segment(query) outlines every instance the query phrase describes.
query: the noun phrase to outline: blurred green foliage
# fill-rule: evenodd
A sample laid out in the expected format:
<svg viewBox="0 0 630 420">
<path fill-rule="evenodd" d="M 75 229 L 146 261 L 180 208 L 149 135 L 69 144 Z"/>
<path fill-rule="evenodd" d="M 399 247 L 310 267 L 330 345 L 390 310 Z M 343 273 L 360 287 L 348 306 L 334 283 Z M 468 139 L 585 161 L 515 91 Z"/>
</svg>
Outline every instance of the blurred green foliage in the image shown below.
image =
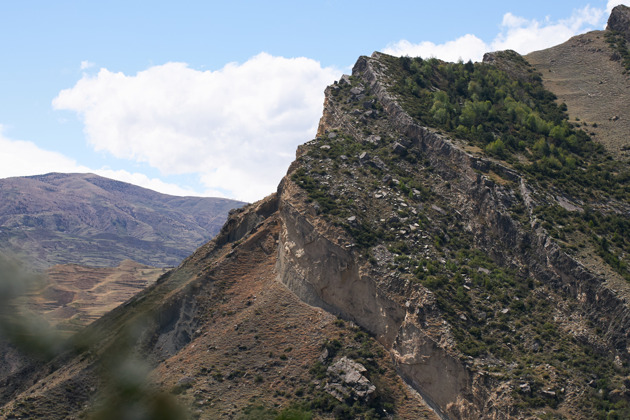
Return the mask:
<svg viewBox="0 0 630 420">
<path fill-rule="evenodd" d="M 145 320 L 139 319 L 123 328 L 113 342 L 101 347 L 103 343 L 90 341 L 90 335 L 79 335 L 68 338 L 52 327 L 40 316 L 27 310 L 24 297 L 31 289 L 41 284 L 45 280 L 42 275 L 29 271 L 23 264 L 0 255 L 0 339 L 5 340 L 23 354 L 40 363 L 49 363 L 52 370 L 56 367 L 55 360 L 59 361 L 58 365 L 63 366 L 63 362 L 78 357 L 89 360 L 94 368 L 89 370 L 98 377 L 92 378 L 100 386 L 90 395 L 86 395 L 94 405 L 87 407 L 83 415 L 90 419 L 149 420 L 177 420 L 189 418 L 187 413 L 170 394 L 163 392 L 150 382 L 148 377 L 151 367 L 136 350 L 135 345 L 142 333 Z M 29 407 L 38 412 L 37 417 L 41 417 L 41 407 L 35 407 L 35 402 L 31 399 L 28 404 L 21 403 L 22 409 L 29 415 Z M 81 384 L 69 385 L 77 388 L 66 390 L 78 396 L 85 391 Z"/>
</svg>

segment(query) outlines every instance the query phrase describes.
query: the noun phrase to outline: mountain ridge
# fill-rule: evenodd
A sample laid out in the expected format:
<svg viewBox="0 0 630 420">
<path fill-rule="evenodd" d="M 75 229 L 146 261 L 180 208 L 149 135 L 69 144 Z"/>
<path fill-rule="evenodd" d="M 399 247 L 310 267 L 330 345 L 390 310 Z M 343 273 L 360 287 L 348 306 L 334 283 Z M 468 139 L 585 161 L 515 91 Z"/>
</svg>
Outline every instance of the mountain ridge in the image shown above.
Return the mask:
<svg viewBox="0 0 630 420">
<path fill-rule="evenodd" d="M 53 418 L 96 414 L 122 415 L 126 407 L 149 407 L 154 399 L 143 394 L 125 401 L 104 391 L 93 367 L 118 357 L 120 347 L 148 361 L 152 380 L 190 407 L 193 418 L 273 418 L 288 411 L 318 418 L 440 418 L 444 419 L 623 418 L 630 414 L 630 288 L 627 270 L 629 187 L 622 182 L 629 166 L 588 135 L 583 124 L 570 120 L 572 102 L 564 106 L 542 85 L 550 80 L 517 54 L 509 51 L 491 55 L 486 63 L 446 63 L 436 59 L 398 58 L 379 53 L 359 58 L 351 74 L 328 87 L 317 137 L 301 146 L 275 194 L 231 213 L 218 235 L 136 297 L 102 317 L 76 336 L 84 346 L 12 374 L 0 381 L 0 414 L 18 416 L 42 412 Z M 93 399 L 120 403 L 84 408 Z M 626 118 L 627 109 L 619 109 L 620 120 Z"/>
<path fill-rule="evenodd" d="M 39 176 L 9 178 L 0 180 L 0 252 L 27 260 L 31 267 L 42 268 L 58 263 L 74 263 L 97 266 L 113 266 L 128 258 L 145 264 L 162 267 L 176 265 L 199 245 L 216 234 L 226 217 L 229 210 L 244 203 L 227 199 L 171 196 L 92 174 L 68 174 L 53 173 Z"/>
</svg>

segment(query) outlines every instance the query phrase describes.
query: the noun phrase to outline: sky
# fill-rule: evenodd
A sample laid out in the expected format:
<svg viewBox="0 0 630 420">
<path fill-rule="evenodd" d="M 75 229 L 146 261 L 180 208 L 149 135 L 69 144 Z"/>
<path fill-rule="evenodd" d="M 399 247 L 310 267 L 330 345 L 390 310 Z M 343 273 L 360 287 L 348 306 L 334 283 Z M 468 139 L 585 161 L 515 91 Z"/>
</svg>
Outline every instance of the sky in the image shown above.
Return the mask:
<svg viewBox="0 0 630 420">
<path fill-rule="evenodd" d="M 273 192 L 294 158 L 297 146 L 314 138 L 323 106 L 325 87 L 347 74 L 358 57 L 380 51 L 395 55 L 435 57 L 449 61 L 480 61 L 485 51 L 513 49 L 522 54 L 556 45 L 577 34 L 604 28 L 611 8 L 623 2 L 611 0 L 497 1 L 474 2 L 453 0 L 449 2 L 348 0 L 299 2 L 293 1 L 168 1 L 112 0 L 107 2 L 23 0 L 0 2 L 0 178 L 58 172 L 91 172 L 169 194 L 224 197 L 253 202 Z"/>
</svg>

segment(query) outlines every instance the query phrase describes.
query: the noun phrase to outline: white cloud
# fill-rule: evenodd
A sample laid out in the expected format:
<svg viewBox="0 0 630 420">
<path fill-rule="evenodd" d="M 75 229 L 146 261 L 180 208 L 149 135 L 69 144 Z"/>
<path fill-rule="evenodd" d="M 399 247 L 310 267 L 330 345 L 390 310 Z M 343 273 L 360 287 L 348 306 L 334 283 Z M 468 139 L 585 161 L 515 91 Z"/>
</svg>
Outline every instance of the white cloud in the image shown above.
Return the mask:
<svg viewBox="0 0 630 420">
<path fill-rule="evenodd" d="M 530 20 L 508 13 L 504 15 L 499 32 L 491 42 L 485 42 L 474 35 L 468 34 L 443 44 L 435 44 L 428 42 L 423 42 L 416 44 L 403 40 L 389 45 L 384 49 L 385 53 L 399 56 L 403 55 L 429 57 L 435 57 L 448 61 L 454 61 L 458 59 L 480 61 L 485 52 L 512 49 L 522 54 L 551 47 L 561 43 L 578 34 L 602 25 L 603 17 L 608 15 L 605 10 L 588 6 L 581 9 L 574 10 L 570 18 L 553 22 L 548 19 L 540 21 L 534 19 Z M 608 1 L 608 12 L 615 4 L 621 2 Z"/>
<path fill-rule="evenodd" d="M 90 69 L 88 68 L 94 67 L 95 64 L 86 60 L 82 61 L 81 61 L 80 65 L 80 69 L 83 70 Z"/>
<path fill-rule="evenodd" d="M 414 44 L 406 40 L 402 40 L 385 48 L 384 52 L 388 54 L 399 56 L 407 55 L 410 56 L 418 56 L 427 58 L 432 57 L 438 57 L 447 61 L 456 61 L 460 59 L 466 60 L 476 57 L 482 57 L 484 53 L 488 51 L 487 44 L 482 40 L 474 35 L 468 34 L 454 40 L 441 44 L 437 44 L 427 41 L 422 42 L 418 44 Z"/>
<path fill-rule="evenodd" d="M 101 169 L 89 170 L 89 172 L 108 178 L 132 184 L 153 190 L 164 194 L 168 194 L 178 196 L 202 196 L 221 197 L 225 195 L 218 191 L 205 191 L 201 193 L 197 191 L 174 184 L 165 182 L 157 178 L 151 178 L 141 173 L 134 172 L 134 173 L 123 170 Z"/>
<path fill-rule="evenodd" d="M 584 8 L 574 11 L 570 18 L 554 22 L 547 20 L 540 22 L 536 20 L 527 20 L 508 13 L 504 16 L 502 24 L 502 31 L 491 44 L 491 50 L 499 50 L 512 49 L 522 54 L 551 47 L 566 41 L 571 37 L 594 27 L 600 23 L 605 12 L 601 9 L 585 6 Z"/>
<path fill-rule="evenodd" d="M 41 149 L 32 142 L 8 139 L 2 134 L 2 126 L 0 126 L 0 156 L 0 178 L 19 176 L 24 176 L 42 174 L 50 172 L 87 172 L 88 168 L 79 165 L 73 160 L 60 153 Z"/>
<path fill-rule="evenodd" d="M 60 153 L 43 149 L 31 142 L 27 141 L 9 139 L 3 135 L 1 124 L 0 127 L 0 169 L 0 178 L 37 175 L 53 172 L 70 173 L 94 173 L 102 176 L 137 185 L 167 194 L 184 196 L 186 195 L 221 196 L 221 192 L 207 191 L 202 194 L 176 185 L 168 183 L 156 178 L 150 178 L 140 173 L 132 173 L 124 170 L 98 169 L 91 169 L 76 162 Z"/>
<path fill-rule="evenodd" d="M 108 152 L 117 157 L 145 162 L 166 174 L 197 173 L 208 190 L 226 190 L 231 197 L 252 201 L 273 192 L 293 159 L 296 146 L 314 137 L 322 110 L 324 88 L 340 75 L 336 69 L 321 67 L 318 62 L 305 58 L 283 58 L 261 53 L 242 64 L 232 63 L 217 71 L 201 71 L 189 68 L 185 63 L 171 63 L 155 66 L 131 76 L 102 69 L 94 76 L 85 75 L 72 88 L 61 91 L 53 101 L 54 108 L 76 111 L 83 120 L 88 141 L 96 150 Z"/>
</svg>

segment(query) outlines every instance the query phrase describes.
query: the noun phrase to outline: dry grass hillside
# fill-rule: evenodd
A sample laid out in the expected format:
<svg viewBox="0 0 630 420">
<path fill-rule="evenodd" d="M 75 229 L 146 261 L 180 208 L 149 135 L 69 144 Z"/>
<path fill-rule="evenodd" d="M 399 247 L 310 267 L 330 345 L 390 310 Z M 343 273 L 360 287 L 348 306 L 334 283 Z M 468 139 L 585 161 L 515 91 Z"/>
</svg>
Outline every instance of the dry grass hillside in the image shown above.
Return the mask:
<svg viewBox="0 0 630 420">
<path fill-rule="evenodd" d="M 585 130 L 606 147 L 609 151 L 620 159 L 626 160 L 630 159 L 630 106 L 630 76 L 624 73 L 623 65 L 605 40 L 605 31 L 594 31 L 572 38 L 563 44 L 547 49 L 530 53 L 525 57 L 542 75 L 545 87 L 557 95 L 559 101 L 567 104 L 570 119 L 574 122 L 580 122 Z"/>
<path fill-rule="evenodd" d="M 73 332 L 87 325 L 129 299 L 137 293 L 155 282 L 160 275 L 164 273 L 166 269 L 147 266 L 130 260 L 125 260 L 117 267 L 93 267 L 70 264 L 56 265 L 47 270 L 46 275 L 47 279 L 43 287 L 31 291 L 28 297 L 31 309 L 44 317 L 62 331 Z"/>
</svg>

